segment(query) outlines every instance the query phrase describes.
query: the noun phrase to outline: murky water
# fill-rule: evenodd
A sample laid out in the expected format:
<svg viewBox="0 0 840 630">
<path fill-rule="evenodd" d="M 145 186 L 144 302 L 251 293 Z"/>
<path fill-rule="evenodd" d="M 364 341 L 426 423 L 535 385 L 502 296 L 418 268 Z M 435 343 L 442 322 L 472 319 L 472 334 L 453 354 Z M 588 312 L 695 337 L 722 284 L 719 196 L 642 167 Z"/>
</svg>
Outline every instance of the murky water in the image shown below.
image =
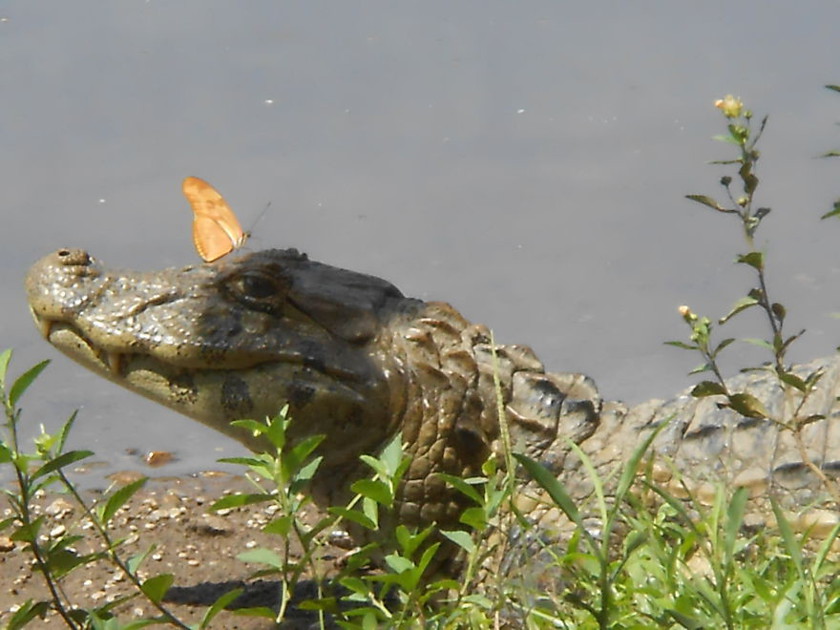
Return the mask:
<svg viewBox="0 0 840 630">
<path fill-rule="evenodd" d="M 722 118 L 711 102 L 730 91 L 743 97 L 757 112 L 772 115 L 763 146 L 761 203 L 775 208 L 760 239 L 769 255 L 771 291 L 789 306 L 791 327 L 810 330 L 796 355 L 802 358 L 830 353 L 840 340 L 838 277 L 839 223 L 817 221 L 840 194 L 840 163 L 814 157 L 839 145 L 840 97 L 821 87 L 840 80 L 835 47 L 840 6 L 829 2 L 801 5 L 759 2 L 509 3 L 500 1 L 396 3 L 178 1 L 174 2 L 18 2 L 0 6 L 0 85 L 0 182 L 3 194 L 0 290 L 4 298 L 0 345 L 15 347 L 17 370 L 47 356 L 55 361 L 24 402 L 26 424 L 55 426 L 75 408 L 81 409 L 73 440 L 119 468 L 138 464 L 124 449 L 175 450 L 180 460 L 164 470 L 179 473 L 210 467 L 216 458 L 239 452 L 237 444 L 87 373 L 46 346 L 30 323 L 20 283 L 29 263 L 60 246 L 84 247 L 111 265 L 149 269 L 196 262 L 190 239 L 191 214 L 178 189 L 184 175 L 201 175 L 220 189 L 247 225 L 271 201 L 270 210 L 254 229 L 253 247 L 299 247 L 317 260 L 385 277 L 410 295 L 453 302 L 467 317 L 493 326 L 499 341 L 532 344 L 551 370 L 585 371 L 597 379 L 605 395 L 634 402 L 674 393 L 692 382 L 684 374 L 699 361 L 660 342 L 685 335 L 675 307 L 683 303 L 717 315 L 749 288 L 751 276 L 730 262 L 743 245 L 733 225 L 683 199 L 687 192 L 715 193 L 721 169 L 705 162 L 731 155 L 710 137 L 722 131 Z"/>
</svg>

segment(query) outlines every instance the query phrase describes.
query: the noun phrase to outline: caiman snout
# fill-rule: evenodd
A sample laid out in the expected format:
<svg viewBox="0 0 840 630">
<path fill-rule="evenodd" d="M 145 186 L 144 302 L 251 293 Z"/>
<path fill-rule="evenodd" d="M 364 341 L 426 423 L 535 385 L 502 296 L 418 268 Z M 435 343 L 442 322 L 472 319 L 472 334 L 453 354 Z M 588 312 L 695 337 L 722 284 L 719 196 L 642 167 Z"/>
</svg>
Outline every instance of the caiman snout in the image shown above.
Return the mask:
<svg viewBox="0 0 840 630">
<path fill-rule="evenodd" d="M 49 338 L 50 322 L 64 320 L 81 308 L 91 293 L 91 282 L 100 276 L 101 270 L 93 257 L 87 251 L 80 249 L 62 248 L 44 257 L 31 267 L 25 279 L 25 284 L 29 305 L 36 323 L 44 336 Z"/>
</svg>

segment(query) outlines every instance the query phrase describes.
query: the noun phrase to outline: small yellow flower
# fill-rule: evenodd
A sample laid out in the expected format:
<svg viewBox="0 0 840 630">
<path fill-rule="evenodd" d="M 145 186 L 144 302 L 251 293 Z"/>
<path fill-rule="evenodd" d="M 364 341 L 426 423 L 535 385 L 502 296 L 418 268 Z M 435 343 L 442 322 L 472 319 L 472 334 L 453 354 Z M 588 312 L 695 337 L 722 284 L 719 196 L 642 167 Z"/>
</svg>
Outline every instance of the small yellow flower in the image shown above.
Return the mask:
<svg viewBox="0 0 840 630">
<path fill-rule="evenodd" d="M 739 117 L 743 110 L 743 103 L 740 99 L 731 95 L 727 95 L 722 99 L 718 99 L 714 105 L 723 112 L 726 117 L 731 119 Z"/>
<path fill-rule="evenodd" d="M 691 323 L 698 318 L 691 310 L 687 305 L 682 305 L 678 307 L 678 311 L 681 316 L 686 322 Z"/>
</svg>

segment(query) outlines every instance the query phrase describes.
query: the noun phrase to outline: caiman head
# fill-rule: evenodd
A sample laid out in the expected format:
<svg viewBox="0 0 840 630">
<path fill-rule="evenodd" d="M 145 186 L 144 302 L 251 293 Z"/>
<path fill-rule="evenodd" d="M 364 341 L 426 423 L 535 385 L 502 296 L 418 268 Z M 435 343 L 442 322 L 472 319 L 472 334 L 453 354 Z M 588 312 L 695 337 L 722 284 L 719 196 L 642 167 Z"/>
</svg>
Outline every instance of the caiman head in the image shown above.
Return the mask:
<svg viewBox="0 0 840 630">
<path fill-rule="evenodd" d="M 226 257 L 216 262 L 151 273 L 107 269 L 85 251 L 64 248 L 38 261 L 27 274 L 26 287 L 32 314 L 46 339 L 64 353 L 104 377 L 230 435 L 256 451 L 265 447 L 249 433 L 231 426 L 231 420 L 272 416 L 288 402 L 292 414 L 291 438 L 319 433 L 327 436 L 318 452 L 325 458 L 313 483 L 313 494 L 320 503 L 346 500 L 349 483 L 367 472 L 358 455 L 374 452 L 400 430 L 411 462 L 401 492 L 397 518 L 406 524 L 455 523 L 463 505 L 460 497 L 433 473 L 475 474 L 489 454 L 501 450 L 496 392 L 500 391 L 511 422 L 511 433 L 518 450 L 555 459 L 551 445 L 568 437 L 578 442 L 594 430 L 599 402 L 594 386 L 578 375 L 544 375 L 540 361 L 524 346 L 500 346 L 493 360 L 487 328 L 470 324 L 448 305 L 407 299 L 392 285 L 380 279 L 314 262 L 295 250 L 272 250 Z"/>
</svg>

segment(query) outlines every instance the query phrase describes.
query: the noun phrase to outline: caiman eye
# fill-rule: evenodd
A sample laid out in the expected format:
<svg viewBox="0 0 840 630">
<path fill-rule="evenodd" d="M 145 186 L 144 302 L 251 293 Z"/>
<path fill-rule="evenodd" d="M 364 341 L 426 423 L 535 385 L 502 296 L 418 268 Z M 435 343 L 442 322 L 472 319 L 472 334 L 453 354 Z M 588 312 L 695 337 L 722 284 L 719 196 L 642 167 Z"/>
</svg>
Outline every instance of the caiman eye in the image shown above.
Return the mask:
<svg viewBox="0 0 840 630">
<path fill-rule="evenodd" d="M 264 299 L 269 298 L 276 294 L 278 290 L 277 284 L 273 278 L 262 274 L 250 273 L 243 275 L 240 279 L 240 284 L 241 290 L 244 296 L 254 299 Z"/>
</svg>

